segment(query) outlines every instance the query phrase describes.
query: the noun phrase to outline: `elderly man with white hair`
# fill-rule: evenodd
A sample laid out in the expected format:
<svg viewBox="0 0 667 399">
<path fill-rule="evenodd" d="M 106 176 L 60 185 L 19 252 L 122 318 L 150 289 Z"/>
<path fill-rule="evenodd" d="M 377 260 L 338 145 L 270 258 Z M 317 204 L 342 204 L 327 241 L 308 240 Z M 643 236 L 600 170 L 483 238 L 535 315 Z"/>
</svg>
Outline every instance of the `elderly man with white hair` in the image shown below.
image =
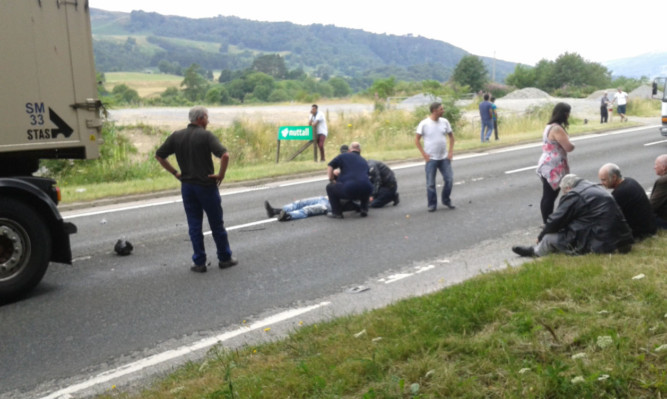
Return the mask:
<svg viewBox="0 0 667 399">
<path fill-rule="evenodd" d="M 656 158 L 654 165 L 654 169 L 659 178 L 655 181 L 650 198 L 650 202 L 656 217 L 656 222 L 659 228 L 663 229 L 667 229 L 667 154 L 662 154 Z"/>
<path fill-rule="evenodd" d="M 640 240 L 655 234 L 657 230 L 655 217 L 645 189 L 633 178 L 623 176 L 618 165 L 611 163 L 607 163 L 600 168 L 598 175 L 601 184 L 608 189 L 612 189 L 611 195 L 614 197 L 632 231 L 633 236 L 635 240 Z"/>
<path fill-rule="evenodd" d="M 511 249 L 519 255 L 528 257 L 543 256 L 553 252 L 558 252 L 574 255 L 590 253 L 612 253 L 616 251 L 626 253 L 630 251 L 633 240 L 632 233 L 621 211 L 612 196 L 601 186 L 580 178 L 573 174 L 568 174 L 561 179 L 560 186 L 563 195 L 556 210 L 548 217 L 547 222 L 538 237 L 538 243 L 534 246 L 516 246 Z"/>
</svg>

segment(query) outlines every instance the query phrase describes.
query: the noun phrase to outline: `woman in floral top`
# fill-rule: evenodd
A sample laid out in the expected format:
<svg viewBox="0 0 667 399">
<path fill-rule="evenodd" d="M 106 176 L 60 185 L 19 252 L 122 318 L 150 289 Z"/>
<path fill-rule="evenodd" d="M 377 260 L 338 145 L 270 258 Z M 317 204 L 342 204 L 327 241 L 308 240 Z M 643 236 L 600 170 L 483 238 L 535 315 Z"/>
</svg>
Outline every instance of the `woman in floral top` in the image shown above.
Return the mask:
<svg viewBox="0 0 667 399">
<path fill-rule="evenodd" d="M 548 216 L 552 213 L 560 190 L 559 185 L 561 178 L 570 172 L 569 166 L 567 158 L 567 153 L 573 151 L 575 147 L 570 141 L 566 129 L 569 125 L 568 120 L 571 109 L 571 105 L 564 103 L 558 103 L 553 109 L 551 118 L 544 130 L 543 135 L 543 139 L 542 154 L 538 163 L 537 173 L 540 177 L 543 187 L 543 193 L 540 206 L 543 222 L 546 223 Z"/>
</svg>

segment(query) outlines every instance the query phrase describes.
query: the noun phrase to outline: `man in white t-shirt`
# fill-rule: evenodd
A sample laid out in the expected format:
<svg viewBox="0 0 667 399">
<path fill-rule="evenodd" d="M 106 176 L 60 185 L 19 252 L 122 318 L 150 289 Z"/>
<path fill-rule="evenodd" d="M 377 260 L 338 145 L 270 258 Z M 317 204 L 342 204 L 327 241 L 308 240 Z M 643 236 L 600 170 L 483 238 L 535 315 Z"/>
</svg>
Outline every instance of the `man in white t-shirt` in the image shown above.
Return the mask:
<svg viewBox="0 0 667 399">
<path fill-rule="evenodd" d="M 627 102 L 628 94 L 625 92 L 620 88 L 618 88 L 618 92 L 616 93 L 614 97 L 614 101 L 616 101 L 617 105 L 617 112 L 620 116 L 621 118 L 621 122 L 626 121 L 627 121 L 627 118 L 625 114 L 626 112 L 626 106 Z"/>
<path fill-rule="evenodd" d="M 437 171 L 440 171 L 444 181 L 441 197 L 442 204 L 450 209 L 456 208 L 451 201 L 450 196 L 453 184 L 453 174 L 451 166 L 451 162 L 453 155 L 454 137 L 452 129 L 448 120 L 442 117 L 444 110 L 442 104 L 438 102 L 433 102 L 429 108 L 431 115 L 420 122 L 416 130 L 415 143 L 426 163 L 425 167 L 426 177 L 428 208 L 428 212 L 434 212 L 437 207 L 436 178 Z M 421 140 L 423 136 L 424 141 L 424 145 L 422 148 Z"/>
<path fill-rule="evenodd" d="M 320 155 L 320 162 L 324 162 L 325 160 L 324 144 L 328 133 L 327 127 L 326 120 L 323 114 L 318 111 L 318 105 L 313 104 L 311 108 L 311 113 L 309 121 L 309 125 L 312 126 L 313 131 L 314 135 L 314 139 L 319 149 Z"/>
</svg>

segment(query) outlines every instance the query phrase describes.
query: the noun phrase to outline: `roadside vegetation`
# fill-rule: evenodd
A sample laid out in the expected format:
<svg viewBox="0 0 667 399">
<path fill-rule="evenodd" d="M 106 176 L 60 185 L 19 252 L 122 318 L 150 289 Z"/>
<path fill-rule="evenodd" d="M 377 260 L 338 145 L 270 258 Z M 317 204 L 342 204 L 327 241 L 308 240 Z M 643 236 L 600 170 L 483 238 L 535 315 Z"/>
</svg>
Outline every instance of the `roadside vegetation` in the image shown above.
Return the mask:
<svg viewBox="0 0 667 399">
<path fill-rule="evenodd" d="M 388 307 L 313 325 L 297 325 L 288 337 L 274 342 L 231 349 L 220 345 L 212 349 L 204 360 L 189 363 L 139 393 L 121 392 L 113 386 L 101 398 L 268 398 L 513 398 L 658 398 L 667 395 L 667 273 L 663 261 L 667 256 L 666 236 L 662 234 L 638 244 L 628 255 L 550 256 L 501 271 L 486 274 L 426 296 L 403 300 Z"/>
</svg>

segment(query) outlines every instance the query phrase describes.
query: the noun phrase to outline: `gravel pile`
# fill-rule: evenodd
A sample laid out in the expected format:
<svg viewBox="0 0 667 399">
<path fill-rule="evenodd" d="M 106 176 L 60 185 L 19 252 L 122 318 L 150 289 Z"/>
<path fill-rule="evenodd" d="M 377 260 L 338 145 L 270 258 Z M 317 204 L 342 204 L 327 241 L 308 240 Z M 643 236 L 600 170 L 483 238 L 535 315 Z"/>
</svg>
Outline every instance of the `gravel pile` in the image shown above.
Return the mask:
<svg viewBox="0 0 667 399">
<path fill-rule="evenodd" d="M 602 96 L 606 92 L 609 99 L 612 100 L 615 93 L 617 93 L 617 88 L 608 88 L 610 89 L 606 89 L 598 90 L 592 93 L 587 97 L 586 98 L 590 100 L 601 100 Z"/>
<path fill-rule="evenodd" d="M 551 96 L 547 93 L 539 89 L 530 87 L 529 88 L 525 88 L 514 91 L 501 98 L 504 99 L 551 99 Z"/>
</svg>

